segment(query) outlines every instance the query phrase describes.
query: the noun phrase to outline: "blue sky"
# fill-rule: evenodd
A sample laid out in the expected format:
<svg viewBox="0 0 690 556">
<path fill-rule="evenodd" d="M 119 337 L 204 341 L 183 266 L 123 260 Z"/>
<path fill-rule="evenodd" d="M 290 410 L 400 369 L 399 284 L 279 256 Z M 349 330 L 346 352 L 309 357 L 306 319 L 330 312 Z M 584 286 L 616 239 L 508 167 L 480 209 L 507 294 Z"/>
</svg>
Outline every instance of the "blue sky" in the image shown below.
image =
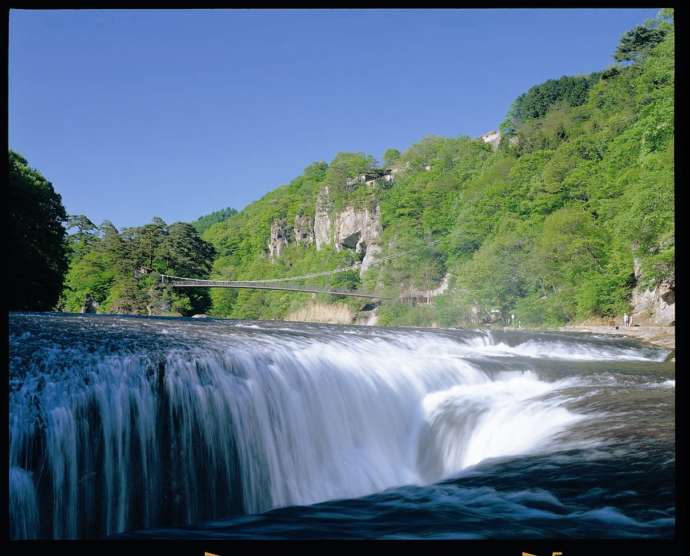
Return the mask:
<svg viewBox="0 0 690 556">
<path fill-rule="evenodd" d="M 426 135 L 477 136 L 498 126 L 514 98 L 532 86 L 550 78 L 595 71 L 609 65 L 621 34 L 655 14 L 657 10 L 522 10 L 110 10 L 10 11 L 9 76 L 9 144 L 54 183 L 69 214 L 85 214 L 97 224 L 108 218 L 118 227 L 141 225 L 158 215 L 168 222 L 187 221 L 230 205 L 239 209 L 300 174 L 304 167 L 316 160 L 330 161 L 339 151 L 363 151 L 380 158 L 387 147 L 405 149 Z"/>
</svg>

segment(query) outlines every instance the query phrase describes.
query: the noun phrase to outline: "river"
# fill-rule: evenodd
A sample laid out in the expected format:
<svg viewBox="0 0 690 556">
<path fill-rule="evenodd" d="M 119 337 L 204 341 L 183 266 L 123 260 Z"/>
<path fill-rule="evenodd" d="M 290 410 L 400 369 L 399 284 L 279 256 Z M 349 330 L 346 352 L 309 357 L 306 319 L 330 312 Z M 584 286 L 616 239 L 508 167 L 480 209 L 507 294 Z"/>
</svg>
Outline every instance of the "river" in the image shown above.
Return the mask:
<svg viewBox="0 0 690 556">
<path fill-rule="evenodd" d="M 675 370 L 668 351 L 616 337 L 579 333 L 357 327 L 280 322 L 25 313 L 10 314 L 10 432 L 9 473 L 11 538 L 369 538 L 569 538 L 672 537 L 675 523 L 674 438 Z"/>
</svg>

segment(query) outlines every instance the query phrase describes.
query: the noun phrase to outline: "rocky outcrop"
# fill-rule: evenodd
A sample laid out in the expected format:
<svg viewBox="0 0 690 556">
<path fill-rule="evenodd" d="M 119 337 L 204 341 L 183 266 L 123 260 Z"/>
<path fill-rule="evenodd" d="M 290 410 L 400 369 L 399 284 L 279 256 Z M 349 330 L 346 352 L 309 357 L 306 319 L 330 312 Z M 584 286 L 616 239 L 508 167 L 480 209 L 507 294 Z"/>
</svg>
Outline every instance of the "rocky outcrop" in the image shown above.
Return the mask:
<svg viewBox="0 0 690 556">
<path fill-rule="evenodd" d="M 314 242 L 314 230 L 312 221 L 309 217 L 301 215 L 296 215 L 293 229 L 289 227 L 285 219 L 278 219 L 273 221 L 271 225 L 270 236 L 268 242 L 268 250 L 270 258 L 275 258 L 280 256 L 288 244 L 293 241 L 299 245 L 308 246 Z"/>
<path fill-rule="evenodd" d="M 382 227 L 379 207 L 356 208 L 350 205 L 333 215 L 329 188 L 325 186 L 317 196 L 313 222 L 308 216 L 296 215 L 293 229 L 289 228 L 285 219 L 273 220 L 268 243 L 268 251 L 271 258 L 279 257 L 291 241 L 304 246 L 315 244 L 317 251 L 327 246 L 332 246 L 337 250 L 350 249 L 361 255 L 360 275 L 362 275 L 376 262 L 381 251 L 380 242 Z"/>
<path fill-rule="evenodd" d="M 329 245 L 333 246 L 336 250 L 351 249 L 362 256 L 360 276 L 375 262 L 381 250 L 379 243 L 382 232 L 382 228 L 379 207 L 361 209 L 349 206 L 333 216 L 331 214 L 331 201 L 328 187 L 324 187 L 317 196 L 313 229 L 313 235 L 317 250 Z"/>
<path fill-rule="evenodd" d="M 365 252 L 367 246 L 379 241 L 382 231 L 378 207 L 371 209 L 367 208 L 361 209 L 357 209 L 349 205 L 336 215 L 335 224 L 335 246 L 336 250 L 341 250 L 345 248 L 352 249 L 359 253 Z"/>
<path fill-rule="evenodd" d="M 380 252 L 379 242 L 382 234 L 382 228 L 379 208 L 377 206 L 372 209 L 368 208 L 358 209 L 348 206 L 335 216 L 335 235 L 334 240 L 336 250 L 351 249 L 363 256 L 360 276 L 376 261 L 376 257 Z"/>
<path fill-rule="evenodd" d="M 642 270 L 639 258 L 633 257 L 633 268 L 636 280 L 638 284 L 632 291 L 632 313 L 633 323 L 644 324 L 651 324 L 665 326 L 675 324 L 675 277 L 671 277 L 661 282 L 654 287 L 644 289 L 639 285 L 642 278 Z"/>
<path fill-rule="evenodd" d="M 356 316 L 354 320 L 354 324 L 360 325 L 371 326 L 375 326 L 378 322 L 378 307 L 373 307 L 375 308 L 365 310 L 361 310 Z"/>
<path fill-rule="evenodd" d="M 671 278 L 663 281 L 652 289 L 641 290 L 637 287 L 633 290 L 632 301 L 633 308 L 632 312 L 633 322 L 641 324 L 651 323 L 662 326 L 675 324 L 675 279 Z"/>
<path fill-rule="evenodd" d="M 493 150 L 497 150 L 499 146 L 501 139 L 501 135 L 499 131 L 494 130 L 484 134 L 480 137 L 482 141 L 489 144 Z"/>
<path fill-rule="evenodd" d="M 283 219 L 272 221 L 270 236 L 268 243 L 269 256 L 272 258 L 279 257 L 289 242 L 289 232 L 286 221 Z"/>
<path fill-rule="evenodd" d="M 303 215 L 298 215 L 295 217 L 294 234 L 295 242 L 299 245 L 307 246 L 312 244 L 314 241 L 314 229 L 312 220 L 308 217 Z"/>
<path fill-rule="evenodd" d="M 82 307 L 81 313 L 88 314 L 97 313 L 97 309 L 99 305 L 90 295 L 87 295 L 83 306 Z"/>
<path fill-rule="evenodd" d="M 329 188 L 325 186 L 317 196 L 315 211 L 315 216 L 313 228 L 315 242 L 317 250 L 331 243 L 331 231 L 332 223 L 330 215 L 331 202 Z"/>
<path fill-rule="evenodd" d="M 382 249 L 380 245 L 376 243 L 367 246 L 364 257 L 362 260 L 360 268 L 360 276 L 363 276 L 366 271 L 377 261 Z"/>
</svg>

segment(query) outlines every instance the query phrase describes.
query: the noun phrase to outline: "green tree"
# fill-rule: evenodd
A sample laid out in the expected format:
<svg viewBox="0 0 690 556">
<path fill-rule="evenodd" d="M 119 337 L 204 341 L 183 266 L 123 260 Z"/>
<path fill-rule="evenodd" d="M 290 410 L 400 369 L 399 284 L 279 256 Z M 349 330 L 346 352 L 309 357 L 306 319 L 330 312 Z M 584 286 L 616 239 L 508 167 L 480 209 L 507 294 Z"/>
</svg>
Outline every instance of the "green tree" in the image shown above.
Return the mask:
<svg viewBox="0 0 690 556">
<path fill-rule="evenodd" d="M 161 259 L 166 273 L 178 276 L 196 278 L 203 278 L 208 277 L 216 251 L 212 245 L 201 239 L 193 226 L 185 223 L 177 223 L 169 226 L 158 250 Z M 207 312 L 211 306 L 211 299 L 208 290 L 196 288 L 182 290 L 183 295 L 175 295 L 173 305 L 182 315 Z"/>
<path fill-rule="evenodd" d="M 391 166 L 398 162 L 401 156 L 400 151 L 394 148 L 390 148 L 385 151 L 383 159 L 384 164 L 387 168 Z"/>
<path fill-rule="evenodd" d="M 84 215 L 70 215 L 67 220 L 66 229 L 69 231 L 76 228 L 76 232 L 72 233 L 67 236 L 67 242 L 72 253 L 80 254 L 85 253 L 97 238 L 98 227 L 94 224 Z"/>
<path fill-rule="evenodd" d="M 599 81 L 601 73 L 593 73 L 587 76 L 564 76 L 558 79 L 551 79 L 541 84 L 532 87 L 525 93 L 519 96 L 513 103 L 506 117 L 499 127 L 504 135 L 514 135 L 525 122 L 545 116 L 551 108 L 560 105 L 574 107 L 582 105 L 587 99 L 590 88 Z"/>
<path fill-rule="evenodd" d="M 648 24 L 638 26 L 631 30 L 626 32 L 621 39 L 613 58 L 618 62 L 636 62 L 645 56 L 651 49 L 662 41 L 666 35 L 667 31 L 665 28 L 657 27 L 652 27 Z"/>
<path fill-rule="evenodd" d="M 37 171 L 29 167 L 27 160 L 13 151 L 9 151 L 8 191 L 9 195 L 9 261 L 10 266 L 8 292 L 9 310 L 51 310 L 57 305 L 68 263 L 64 223 L 67 217 L 60 195 L 56 193 L 52 185 Z"/>
<path fill-rule="evenodd" d="M 222 222 L 237 214 L 237 210 L 230 207 L 205 215 L 192 222 L 191 224 L 199 234 L 203 234 L 208 228 L 217 223 Z"/>
</svg>

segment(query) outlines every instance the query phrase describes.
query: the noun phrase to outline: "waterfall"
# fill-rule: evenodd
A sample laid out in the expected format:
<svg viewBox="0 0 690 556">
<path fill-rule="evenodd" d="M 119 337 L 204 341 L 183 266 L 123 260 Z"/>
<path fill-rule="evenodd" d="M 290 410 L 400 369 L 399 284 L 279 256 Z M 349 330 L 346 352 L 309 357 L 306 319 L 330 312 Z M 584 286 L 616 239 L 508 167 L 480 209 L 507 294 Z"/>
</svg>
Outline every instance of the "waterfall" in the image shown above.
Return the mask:
<svg viewBox="0 0 690 556">
<path fill-rule="evenodd" d="M 230 331 L 194 324 L 196 337 L 170 325 L 153 331 L 141 324 L 134 332 L 141 344 L 109 342 L 108 331 L 94 318 L 93 323 L 74 331 L 84 342 L 16 334 L 11 336 L 10 461 L 11 537 L 84 538 L 129 530 L 190 523 L 234 514 L 262 512 L 272 508 L 363 496 L 395 486 L 436 482 L 486 458 L 523 453 L 542 448 L 583 417 L 565 408 L 566 391 L 577 379 L 544 380 L 528 369 L 494 373 L 482 369 L 481 359 L 489 349 L 504 354 L 513 349 L 485 334 L 446 336 L 427 333 L 395 332 L 359 336 L 348 329 L 335 333 L 320 330 L 310 333 L 230 327 Z M 533 342 L 525 350 L 534 355 L 537 344 Z M 176 335 L 169 345 L 161 342 Z"/>
</svg>

